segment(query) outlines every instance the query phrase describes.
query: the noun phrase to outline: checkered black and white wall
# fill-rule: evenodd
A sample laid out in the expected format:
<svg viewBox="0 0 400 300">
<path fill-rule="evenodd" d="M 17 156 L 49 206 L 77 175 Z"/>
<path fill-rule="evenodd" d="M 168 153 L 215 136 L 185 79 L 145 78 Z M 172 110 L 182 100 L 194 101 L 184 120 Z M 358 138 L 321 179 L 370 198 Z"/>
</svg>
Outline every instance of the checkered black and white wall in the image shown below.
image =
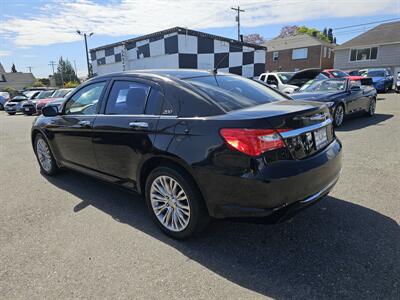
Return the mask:
<svg viewBox="0 0 400 300">
<path fill-rule="evenodd" d="M 99 50 L 91 51 L 91 57 L 93 65 L 93 71 L 98 75 L 125 70 L 171 68 L 218 69 L 219 71 L 232 73 L 248 77 L 253 77 L 265 72 L 266 49 L 256 49 L 234 41 L 230 42 L 203 36 L 184 34 L 177 32 L 171 33 L 137 41 L 129 42 Z"/>
</svg>

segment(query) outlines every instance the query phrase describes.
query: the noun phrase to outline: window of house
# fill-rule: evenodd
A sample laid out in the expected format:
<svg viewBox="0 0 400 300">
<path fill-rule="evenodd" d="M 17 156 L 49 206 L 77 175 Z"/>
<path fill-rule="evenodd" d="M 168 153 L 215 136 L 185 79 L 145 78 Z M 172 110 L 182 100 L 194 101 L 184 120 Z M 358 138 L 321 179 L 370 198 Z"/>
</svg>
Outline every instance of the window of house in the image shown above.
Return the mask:
<svg viewBox="0 0 400 300">
<path fill-rule="evenodd" d="M 359 61 L 372 60 L 377 59 L 377 57 L 378 47 L 371 47 L 369 48 L 363 48 L 355 49 L 351 49 L 350 56 L 350 61 Z"/>
<path fill-rule="evenodd" d="M 293 49 L 292 54 L 292 60 L 303 59 L 307 59 L 308 55 L 308 48 L 302 48 L 298 49 Z"/>
<path fill-rule="evenodd" d="M 279 52 L 273 52 L 273 61 L 277 61 L 279 58 Z"/>
<path fill-rule="evenodd" d="M 332 50 L 331 48 L 328 48 L 328 58 L 331 58 L 331 54 Z"/>
<path fill-rule="evenodd" d="M 327 56 L 327 47 L 324 46 L 323 49 L 323 55 L 325 59 Z"/>
</svg>

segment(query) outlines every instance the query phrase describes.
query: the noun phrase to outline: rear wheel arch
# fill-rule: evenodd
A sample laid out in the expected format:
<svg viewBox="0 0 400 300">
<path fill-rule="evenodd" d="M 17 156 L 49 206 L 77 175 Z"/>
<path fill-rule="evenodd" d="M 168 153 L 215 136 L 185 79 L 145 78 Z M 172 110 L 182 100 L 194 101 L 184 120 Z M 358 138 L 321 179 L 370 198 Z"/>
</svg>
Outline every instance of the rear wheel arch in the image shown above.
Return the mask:
<svg viewBox="0 0 400 300">
<path fill-rule="evenodd" d="M 208 209 L 207 201 L 205 199 L 204 194 L 198 184 L 193 173 L 191 171 L 189 166 L 184 162 L 176 158 L 167 157 L 163 156 L 156 156 L 148 159 L 142 164 L 139 171 L 138 177 L 137 189 L 140 194 L 144 195 L 145 191 L 146 182 L 148 177 L 152 171 L 158 167 L 163 166 L 170 167 L 175 169 L 183 173 L 188 176 L 193 183 L 197 188 L 200 195 L 203 200 L 205 205 Z"/>
</svg>

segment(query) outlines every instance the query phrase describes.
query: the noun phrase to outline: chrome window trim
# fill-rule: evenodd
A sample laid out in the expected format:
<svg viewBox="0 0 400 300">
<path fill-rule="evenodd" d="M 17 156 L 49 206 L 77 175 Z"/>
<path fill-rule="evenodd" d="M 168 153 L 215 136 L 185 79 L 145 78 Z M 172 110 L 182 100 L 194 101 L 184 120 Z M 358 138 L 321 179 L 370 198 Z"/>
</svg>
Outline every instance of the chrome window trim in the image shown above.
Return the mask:
<svg viewBox="0 0 400 300">
<path fill-rule="evenodd" d="M 296 136 L 322 128 L 332 123 L 332 120 L 329 118 L 323 122 L 305 127 L 288 131 L 282 132 L 280 134 L 284 139 Z"/>
</svg>

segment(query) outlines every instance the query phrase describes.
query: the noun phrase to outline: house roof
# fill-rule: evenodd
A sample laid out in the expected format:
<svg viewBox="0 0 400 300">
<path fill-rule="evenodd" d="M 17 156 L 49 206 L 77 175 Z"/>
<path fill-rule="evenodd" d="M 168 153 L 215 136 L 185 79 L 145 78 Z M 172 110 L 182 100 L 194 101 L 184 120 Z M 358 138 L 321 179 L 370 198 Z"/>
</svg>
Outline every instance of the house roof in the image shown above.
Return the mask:
<svg viewBox="0 0 400 300">
<path fill-rule="evenodd" d="M 387 44 L 400 43 L 400 21 L 396 21 L 398 22 L 393 22 L 381 24 L 373 28 L 350 40 L 335 48 L 335 50 L 345 49 L 353 47 L 366 46 L 372 45 Z"/>
<path fill-rule="evenodd" d="M 106 49 L 112 47 L 120 46 L 124 43 L 131 43 L 140 41 L 148 39 L 153 39 L 162 36 L 166 34 L 177 32 L 179 33 L 202 37 L 206 37 L 209 38 L 223 41 L 228 42 L 232 44 L 238 44 L 244 46 L 253 47 L 251 48 L 266 50 L 265 46 L 253 44 L 250 43 L 240 42 L 236 40 L 224 37 L 210 34 L 185 28 L 179 27 L 174 27 L 164 30 L 134 38 L 118 42 L 91 49 L 90 48 L 90 52 Z"/>
<path fill-rule="evenodd" d="M 335 45 L 328 42 L 323 41 L 316 38 L 307 34 L 295 34 L 297 35 L 284 37 L 282 38 L 278 37 L 264 43 L 264 46 L 268 47 L 268 52 L 275 51 L 299 48 L 322 45 L 331 47 Z"/>
</svg>

